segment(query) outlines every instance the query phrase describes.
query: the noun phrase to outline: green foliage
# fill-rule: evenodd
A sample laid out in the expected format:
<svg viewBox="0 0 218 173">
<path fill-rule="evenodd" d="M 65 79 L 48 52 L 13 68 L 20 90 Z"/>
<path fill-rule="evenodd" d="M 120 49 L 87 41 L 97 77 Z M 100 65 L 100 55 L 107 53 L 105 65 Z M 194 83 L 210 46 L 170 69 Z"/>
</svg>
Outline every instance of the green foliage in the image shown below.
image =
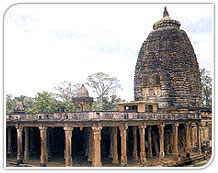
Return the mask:
<svg viewBox="0 0 218 173">
<path fill-rule="evenodd" d="M 103 102 L 103 110 L 110 111 L 108 110 L 112 111 L 116 111 L 116 103 L 123 102 L 125 101 L 123 100 L 116 95 L 112 95 L 108 98 L 105 98 Z"/>
<path fill-rule="evenodd" d="M 77 112 L 79 110 L 79 106 L 73 103 L 74 102 L 66 101 L 59 101 L 57 108 L 58 106 L 58 112 Z"/>
<path fill-rule="evenodd" d="M 210 107 L 212 107 L 212 78 L 210 74 L 210 72 L 203 68 L 204 69 L 200 69 L 201 82 L 202 88 L 202 94 L 203 106 Z"/>
<path fill-rule="evenodd" d="M 92 106 L 92 110 L 95 111 L 116 111 L 116 103 L 123 102 L 126 100 L 123 100 L 116 95 L 112 95 L 109 97 L 104 97 L 103 100 L 103 104 L 102 106 L 100 105 L 98 100 L 94 101 L 93 105 Z"/>
<path fill-rule="evenodd" d="M 72 98 L 76 96 L 78 90 L 82 85 L 78 83 L 75 84 L 69 81 L 63 81 L 55 87 L 56 93 L 53 93 L 45 91 L 39 93 L 33 98 L 21 95 L 21 96 L 13 98 L 13 95 L 6 95 L 6 114 L 20 113 L 44 113 L 67 112 L 76 112 L 80 110 L 80 106 L 72 102 Z M 115 77 L 111 77 L 107 74 L 100 72 L 93 74 L 88 76 L 87 80 L 87 84 L 93 91 L 97 96 L 93 104 L 92 110 L 94 111 L 115 110 L 115 103 L 119 102 L 122 100 L 115 95 L 116 91 L 120 88 L 119 80 Z"/>
<path fill-rule="evenodd" d="M 69 101 L 64 100 L 64 101 L 57 100 L 56 95 L 56 94 L 44 91 L 42 92 L 37 94 L 35 98 L 33 98 L 21 95 L 21 96 L 13 98 L 12 95 L 6 95 L 6 114 L 21 113 L 46 113 L 65 112 L 74 112 L 79 110 L 79 106 Z"/>
<path fill-rule="evenodd" d="M 31 111 L 29 112 L 36 113 L 53 113 L 58 112 L 58 101 L 54 98 L 54 94 L 44 91 L 41 93 L 37 93 L 37 95 L 34 99 L 33 107 Z"/>
<path fill-rule="evenodd" d="M 13 98 L 12 95 L 6 95 L 6 113 L 9 114 L 16 112 L 18 113 L 19 112 L 28 112 L 32 109 L 33 103 L 34 102 L 33 98 L 21 95 L 21 96 Z"/>
<path fill-rule="evenodd" d="M 15 101 L 12 96 L 13 95 L 6 95 L 6 114 L 10 114 L 14 112 L 15 106 L 16 105 Z"/>
</svg>

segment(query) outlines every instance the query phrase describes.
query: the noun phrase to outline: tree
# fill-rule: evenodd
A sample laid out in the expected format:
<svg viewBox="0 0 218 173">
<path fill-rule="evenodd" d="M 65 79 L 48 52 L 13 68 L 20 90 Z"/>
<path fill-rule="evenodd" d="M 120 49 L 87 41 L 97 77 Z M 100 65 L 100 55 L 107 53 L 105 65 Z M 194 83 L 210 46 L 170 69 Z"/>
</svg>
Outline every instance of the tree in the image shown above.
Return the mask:
<svg viewBox="0 0 218 173">
<path fill-rule="evenodd" d="M 103 110 L 111 111 L 115 111 L 116 109 L 116 104 L 120 102 L 125 102 L 125 100 L 123 100 L 116 95 L 112 95 L 108 98 L 105 98 L 103 104 Z"/>
<path fill-rule="evenodd" d="M 202 94 L 203 106 L 210 107 L 212 106 L 212 78 L 209 71 L 208 71 L 204 68 L 202 69 L 200 69 L 201 82 L 202 88 Z"/>
<path fill-rule="evenodd" d="M 14 100 L 12 95 L 7 94 L 6 97 L 6 114 L 10 114 L 14 112 L 15 106 L 15 100 Z"/>
<path fill-rule="evenodd" d="M 62 82 L 55 87 L 55 89 L 57 92 L 57 96 L 61 98 L 61 100 L 71 102 L 72 98 L 76 96 L 78 90 L 81 86 L 82 85 L 78 83 L 74 83 L 70 81 L 64 81 Z"/>
<path fill-rule="evenodd" d="M 44 91 L 40 93 L 37 93 L 37 95 L 34 99 L 34 101 L 33 108 L 31 112 L 34 113 L 54 113 L 59 111 L 58 108 L 58 101 L 55 99 L 54 94 Z"/>
<path fill-rule="evenodd" d="M 116 93 L 117 90 L 121 88 L 119 81 L 116 77 L 112 77 L 109 75 L 102 72 L 100 72 L 92 74 L 87 77 L 87 83 L 86 83 L 93 91 L 97 96 L 97 102 L 99 103 L 100 107 L 100 109 L 104 109 L 103 108 L 104 99 L 107 98 L 112 95 Z"/>
<path fill-rule="evenodd" d="M 24 112 L 28 113 L 32 108 L 33 106 L 33 102 L 34 102 L 33 98 L 22 95 L 12 98 L 14 97 L 11 95 L 6 95 L 6 113 L 9 114 L 21 112 L 23 113 Z"/>
</svg>

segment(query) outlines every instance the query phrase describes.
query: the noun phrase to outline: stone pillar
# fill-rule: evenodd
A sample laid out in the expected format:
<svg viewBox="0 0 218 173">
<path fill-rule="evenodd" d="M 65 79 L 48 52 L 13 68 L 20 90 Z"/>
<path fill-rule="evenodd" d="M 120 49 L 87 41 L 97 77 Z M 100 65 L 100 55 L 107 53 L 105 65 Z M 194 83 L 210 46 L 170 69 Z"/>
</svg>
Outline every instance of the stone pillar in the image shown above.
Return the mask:
<svg viewBox="0 0 218 173">
<path fill-rule="evenodd" d="M 159 131 L 160 143 L 160 150 L 159 157 L 162 158 L 165 156 L 164 149 L 164 129 L 165 125 L 163 124 L 162 123 L 159 127 Z"/>
<path fill-rule="evenodd" d="M 6 128 L 8 129 L 7 132 L 8 136 L 7 141 L 7 153 L 9 156 L 12 152 L 12 148 L 11 137 L 12 139 L 11 134 L 11 127 Z"/>
<path fill-rule="evenodd" d="M 41 147 L 40 152 L 41 150 L 40 155 L 40 165 L 41 167 L 45 167 L 46 166 L 47 152 L 47 127 L 39 127 L 40 133 L 40 141 Z"/>
<path fill-rule="evenodd" d="M 197 144 L 199 152 L 201 152 L 201 136 L 200 127 L 200 123 L 198 123 L 196 124 L 197 128 Z"/>
<path fill-rule="evenodd" d="M 127 160 L 126 145 L 126 131 L 128 127 L 126 126 L 122 126 L 118 128 L 120 129 L 121 142 L 121 166 L 126 166 L 127 164 Z"/>
<path fill-rule="evenodd" d="M 149 157 L 152 157 L 153 156 L 152 151 L 152 142 L 151 129 L 153 127 L 149 126 L 148 129 L 148 151 Z"/>
<path fill-rule="evenodd" d="M 93 139 L 92 135 L 92 131 L 93 130 L 89 129 L 89 135 L 88 139 L 89 137 L 88 148 L 88 161 L 91 162 L 92 160 L 92 147 L 93 143 L 92 139 Z"/>
<path fill-rule="evenodd" d="M 141 126 L 139 127 L 140 141 L 140 164 L 143 165 L 144 165 L 146 160 L 145 153 L 145 126 Z"/>
<path fill-rule="evenodd" d="M 24 147 L 25 145 L 24 154 L 24 159 L 25 161 L 29 161 L 29 128 L 27 127 L 24 128 L 25 134 L 25 143 Z"/>
<path fill-rule="evenodd" d="M 98 167 L 102 166 L 101 159 L 101 131 L 102 127 L 92 127 L 93 139 L 93 145 L 92 150 L 93 148 L 92 159 L 92 166 L 97 167 Z"/>
<path fill-rule="evenodd" d="M 192 122 L 190 125 L 190 130 L 189 128 L 190 132 L 189 131 L 190 134 L 190 151 L 192 151 L 193 143 L 193 135 Z"/>
<path fill-rule="evenodd" d="M 187 154 L 190 153 L 191 146 L 190 141 L 190 124 L 188 121 L 185 125 L 185 151 Z"/>
<path fill-rule="evenodd" d="M 210 134 L 209 129 L 209 125 L 207 123 L 206 130 L 206 141 L 209 142 L 209 134 L 210 136 L 209 132 Z"/>
<path fill-rule="evenodd" d="M 17 128 L 17 164 L 19 164 L 23 163 L 23 149 L 22 144 L 23 146 L 22 141 L 22 135 L 23 127 L 19 126 L 15 127 Z"/>
<path fill-rule="evenodd" d="M 72 166 L 72 132 L 73 128 L 71 127 L 64 127 L 65 135 L 65 166 Z"/>
<path fill-rule="evenodd" d="M 197 124 L 193 123 L 192 134 L 193 134 L 192 139 L 192 146 L 195 147 L 196 147 L 197 139 L 197 132 L 196 128 L 197 130 L 196 125 Z"/>
<path fill-rule="evenodd" d="M 179 153 L 178 148 L 178 129 L 179 125 L 180 124 L 176 123 L 172 125 L 173 133 L 173 147 L 172 151 L 174 156 L 178 157 Z"/>
<path fill-rule="evenodd" d="M 113 140 L 112 138 L 113 142 L 113 156 L 112 154 L 113 158 L 112 163 L 114 164 L 118 164 L 119 163 L 118 158 L 118 150 L 117 146 L 118 148 L 117 135 L 117 127 L 113 127 L 112 130 Z"/>
<path fill-rule="evenodd" d="M 133 160 L 137 161 L 138 160 L 137 145 L 137 127 L 132 127 L 133 137 L 133 149 L 132 156 Z"/>
</svg>

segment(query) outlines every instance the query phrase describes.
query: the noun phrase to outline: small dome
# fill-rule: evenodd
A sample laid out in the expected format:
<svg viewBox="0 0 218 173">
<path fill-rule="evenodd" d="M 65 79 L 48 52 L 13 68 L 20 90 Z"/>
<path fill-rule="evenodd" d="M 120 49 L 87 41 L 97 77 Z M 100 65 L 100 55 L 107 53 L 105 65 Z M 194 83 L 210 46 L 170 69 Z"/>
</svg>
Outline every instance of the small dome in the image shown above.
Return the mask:
<svg viewBox="0 0 218 173">
<path fill-rule="evenodd" d="M 85 87 L 83 83 L 80 89 L 79 89 L 77 93 L 77 97 L 89 97 L 89 93 L 87 89 Z"/>
</svg>

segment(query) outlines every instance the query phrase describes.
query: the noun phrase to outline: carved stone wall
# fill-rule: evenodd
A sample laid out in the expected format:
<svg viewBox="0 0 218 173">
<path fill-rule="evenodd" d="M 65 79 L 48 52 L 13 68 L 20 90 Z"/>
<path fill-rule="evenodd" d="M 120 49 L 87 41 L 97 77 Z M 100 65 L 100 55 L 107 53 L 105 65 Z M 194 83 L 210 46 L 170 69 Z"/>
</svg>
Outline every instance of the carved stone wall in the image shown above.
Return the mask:
<svg viewBox="0 0 218 173">
<path fill-rule="evenodd" d="M 144 100 L 154 102 L 158 102 L 160 108 L 166 108 L 170 106 L 199 106 L 201 102 L 201 91 L 200 78 L 199 67 L 196 56 L 193 49 L 192 45 L 185 31 L 180 29 L 180 22 L 170 19 L 169 16 L 165 16 L 158 22 L 154 24 L 154 30 L 149 34 L 147 38 L 142 45 L 140 50 L 135 68 L 134 88 L 134 92 L 135 100 Z"/>
</svg>

